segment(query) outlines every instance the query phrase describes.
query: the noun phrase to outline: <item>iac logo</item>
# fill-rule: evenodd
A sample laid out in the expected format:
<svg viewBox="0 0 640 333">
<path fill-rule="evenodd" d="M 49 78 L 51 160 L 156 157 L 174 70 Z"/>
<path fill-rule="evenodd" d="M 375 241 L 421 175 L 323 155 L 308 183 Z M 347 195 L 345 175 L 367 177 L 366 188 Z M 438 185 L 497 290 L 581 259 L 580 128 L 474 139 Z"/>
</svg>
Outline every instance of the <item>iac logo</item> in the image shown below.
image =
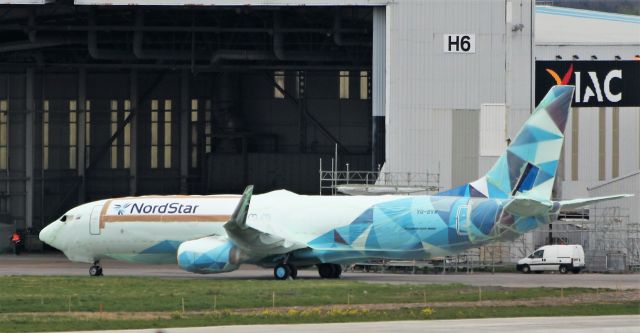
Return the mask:
<svg viewBox="0 0 640 333">
<path fill-rule="evenodd" d="M 602 76 L 602 71 L 574 71 L 574 66 L 572 63 L 561 79 L 557 72 L 549 68 L 544 69 L 555 81 L 556 85 L 567 85 L 571 80 L 573 73 L 574 83 L 576 88 L 574 98 L 574 103 L 590 103 L 592 98 L 598 102 L 605 102 L 616 103 L 622 100 L 622 91 L 613 91 L 612 86 L 613 80 L 622 80 L 622 70 L 614 68 L 605 73 L 603 78 L 598 75 Z"/>
<path fill-rule="evenodd" d="M 177 202 L 171 202 L 160 204 L 148 204 L 143 202 L 141 203 L 132 203 L 114 204 L 113 206 L 117 213 L 117 215 L 140 214 L 196 214 L 199 207 L 199 205 L 182 204 Z"/>
</svg>

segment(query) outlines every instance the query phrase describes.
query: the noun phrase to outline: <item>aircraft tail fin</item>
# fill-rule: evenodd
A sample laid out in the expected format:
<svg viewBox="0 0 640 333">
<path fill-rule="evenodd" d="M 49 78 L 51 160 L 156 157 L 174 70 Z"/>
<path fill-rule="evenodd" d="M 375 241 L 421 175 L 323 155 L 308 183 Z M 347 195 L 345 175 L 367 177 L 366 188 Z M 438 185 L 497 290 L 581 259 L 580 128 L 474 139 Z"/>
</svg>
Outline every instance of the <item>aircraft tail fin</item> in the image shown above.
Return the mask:
<svg viewBox="0 0 640 333">
<path fill-rule="evenodd" d="M 542 199 L 550 199 L 564 139 L 564 132 L 570 111 L 570 106 L 575 86 L 561 85 L 552 87 L 523 126 L 507 148 L 505 153 L 501 156 L 485 176 L 473 182 L 440 194 L 476 197 L 506 198 L 525 193 L 529 198 Z"/>
</svg>

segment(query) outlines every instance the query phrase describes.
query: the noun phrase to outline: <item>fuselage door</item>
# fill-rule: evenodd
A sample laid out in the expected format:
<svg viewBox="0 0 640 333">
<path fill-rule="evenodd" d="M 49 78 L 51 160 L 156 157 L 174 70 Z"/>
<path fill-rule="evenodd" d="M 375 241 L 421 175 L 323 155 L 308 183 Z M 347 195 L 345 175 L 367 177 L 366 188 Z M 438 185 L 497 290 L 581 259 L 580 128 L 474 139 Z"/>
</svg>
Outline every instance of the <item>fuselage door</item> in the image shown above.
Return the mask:
<svg viewBox="0 0 640 333">
<path fill-rule="evenodd" d="M 457 208 L 456 224 L 456 228 L 457 234 L 463 236 L 463 235 L 467 235 L 470 215 L 470 205 L 462 205 Z"/>
<path fill-rule="evenodd" d="M 94 206 L 91 213 L 89 227 L 90 234 L 95 235 L 99 235 L 100 233 L 100 216 L 102 208 L 102 206 Z"/>
</svg>

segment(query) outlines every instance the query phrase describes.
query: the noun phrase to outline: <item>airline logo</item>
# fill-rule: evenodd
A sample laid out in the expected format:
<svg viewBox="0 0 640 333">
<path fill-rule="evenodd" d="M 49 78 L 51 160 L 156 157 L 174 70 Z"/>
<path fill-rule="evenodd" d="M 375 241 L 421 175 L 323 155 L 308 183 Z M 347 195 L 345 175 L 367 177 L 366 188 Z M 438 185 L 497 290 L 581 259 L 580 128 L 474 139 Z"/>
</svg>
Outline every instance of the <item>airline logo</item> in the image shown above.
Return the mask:
<svg viewBox="0 0 640 333">
<path fill-rule="evenodd" d="M 114 208 L 117 212 L 117 215 L 146 214 L 196 214 L 197 208 L 200 206 L 196 205 L 183 204 L 178 202 L 169 202 L 162 204 L 148 204 L 144 202 L 136 202 L 132 203 L 114 204 Z"/>
<path fill-rule="evenodd" d="M 574 107 L 587 106 L 640 106 L 640 95 L 635 92 L 636 87 L 640 84 L 640 62 L 636 61 L 536 61 L 536 104 L 538 104 L 552 85 L 576 85 L 573 104 Z"/>
<path fill-rule="evenodd" d="M 101 229 L 108 222 L 224 222 L 228 221 L 230 217 L 233 213 L 241 197 L 231 195 L 229 196 L 169 196 L 126 198 L 108 200 L 103 207 L 100 220 Z"/>
</svg>

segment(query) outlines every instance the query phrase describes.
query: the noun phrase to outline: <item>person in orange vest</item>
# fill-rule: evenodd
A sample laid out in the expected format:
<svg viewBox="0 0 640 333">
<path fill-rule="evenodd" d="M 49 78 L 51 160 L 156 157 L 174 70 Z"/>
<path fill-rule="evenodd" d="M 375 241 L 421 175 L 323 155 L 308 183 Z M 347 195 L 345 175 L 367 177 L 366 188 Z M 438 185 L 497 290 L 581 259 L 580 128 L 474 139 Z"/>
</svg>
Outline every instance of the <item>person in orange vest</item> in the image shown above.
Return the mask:
<svg viewBox="0 0 640 333">
<path fill-rule="evenodd" d="M 20 234 L 16 231 L 15 230 L 11 237 L 11 242 L 13 243 L 14 247 L 14 253 L 15 255 L 19 255 L 21 250 L 22 242 Z"/>
</svg>

